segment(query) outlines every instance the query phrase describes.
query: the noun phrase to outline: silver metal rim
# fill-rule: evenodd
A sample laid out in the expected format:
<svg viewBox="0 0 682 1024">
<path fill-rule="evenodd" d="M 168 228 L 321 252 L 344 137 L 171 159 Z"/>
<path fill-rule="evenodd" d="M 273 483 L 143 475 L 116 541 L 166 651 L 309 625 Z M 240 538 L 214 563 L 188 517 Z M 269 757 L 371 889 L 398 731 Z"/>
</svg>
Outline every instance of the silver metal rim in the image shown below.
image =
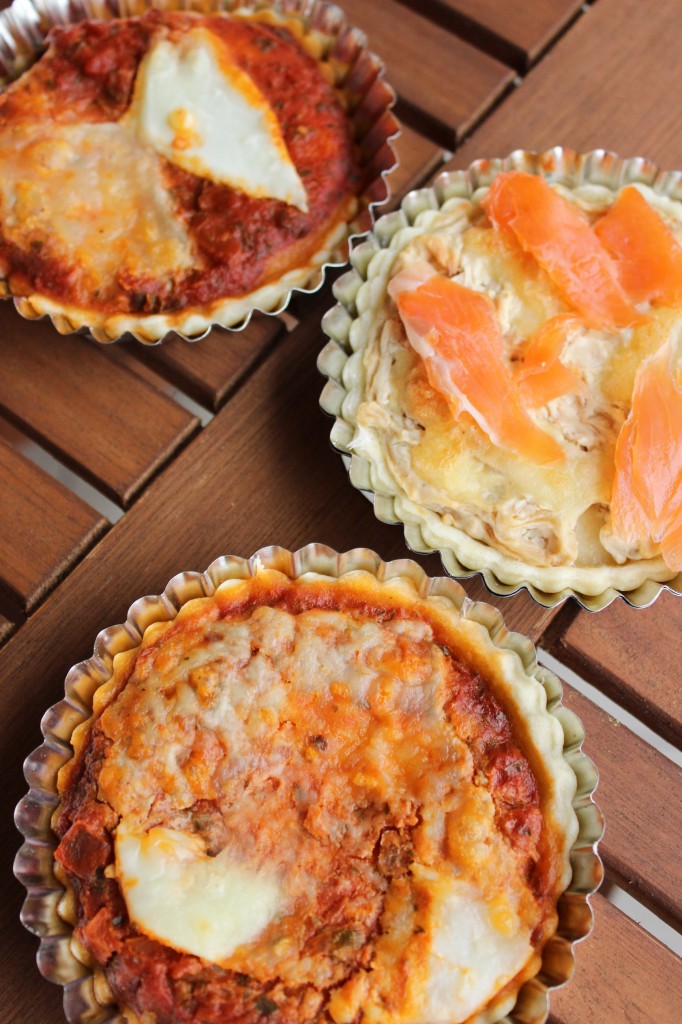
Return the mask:
<svg viewBox="0 0 682 1024">
<path fill-rule="evenodd" d="M 559 922 L 557 931 L 544 948 L 541 972 L 522 986 L 514 1010 L 503 1019 L 503 1024 L 543 1024 L 548 1014 L 548 992 L 568 982 L 575 968 L 573 946 L 592 930 L 592 914 L 589 899 L 602 882 L 603 870 L 597 849 L 604 827 L 602 814 L 593 799 L 599 776 L 593 763 L 582 751 L 585 730 L 576 715 L 561 704 L 562 686 L 555 674 L 537 664 L 535 649 L 528 637 L 507 630 L 500 612 L 488 604 L 471 601 L 461 586 L 449 577 L 429 577 L 418 564 L 407 558 L 384 563 L 374 551 L 360 547 L 341 554 L 321 544 L 311 544 L 294 552 L 274 545 L 258 550 L 250 559 L 227 555 L 214 561 L 205 572 L 185 572 L 173 577 L 161 595 L 142 597 L 131 606 L 126 622 L 101 631 L 97 636 L 92 657 L 72 667 L 65 680 L 65 698 L 48 710 L 41 721 L 44 743 L 29 755 L 23 769 L 30 788 L 15 810 L 15 822 L 25 841 L 15 857 L 14 873 L 28 891 L 21 914 L 22 924 L 40 939 L 37 962 L 43 976 L 64 987 L 64 1011 L 70 1024 L 124 1024 L 118 1008 L 103 1004 L 97 999 L 95 976 L 74 957 L 70 946 L 71 928 L 59 915 L 58 906 L 64 890 L 53 874 L 55 839 L 50 822 L 58 801 L 56 781 L 59 768 L 73 756 L 69 741 L 75 727 L 90 717 L 94 691 L 111 677 L 114 655 L 138 646 L 146 628 L 153 623 L 172 620 L 187 601 L 212 595 L 225 580 L 251 578 L 260 566 L 279 570 L 293 579 L 310 572 L 335 579 L 362 569 L 385 583 L 397 577 L 411 581 L 420 598 L 449 602 L 455 615 L 478 623 L 486 629 L 494 648 L 515 652 L 525 672 L 539 681 L 546 692 L 548 712 L 560 722 L 564 736 L 564 757 L 577 778 L 577 786 L 573 804 L 580 830 L 571 850 L 572 881 L 558 902 Z"/>
<path fill-rule="evenodd" d="M 401 497 L 397 490 L 393 493 L 373 489 L 371 463 L 347 447 L 356 425 L 344 380 L 344 368 L 353 351 L 349 338 L 352 325 L 358 314 L 355 301 L 358 291 L 367 278 L 368 266 L 374 254 L 388 247 L 395 234 L 413 223 L 422 211 L 440 209 L 447 200 L 455 196 L 470 198 L 480 187 L 487 187 L 498 173 L 509 170 L 524 170 L 573 187 L 583 184 L 598 184 L 613 190 L 634 182 L 646 184 L 662 195 L 682 201 L 682 172 L 667 172 L 643 158 L 622 159 L 610 152 L 598 150 L 583 154 L 559 146 L 541 153 L 518 150 L 503 159 L 483 159 L 475 161 L 466 170 L 441 172 L 430 187 L 413 190 L 403 200 L 400 209 L 379 218 L 369 238 L 355 246 L 351 254 L 351 270 L 338 279 L 333 290 L 338 303 L 323 318 L 322 329 L 330 340 L 318 357 L 318 367 L 327 380 L 320 399 L 323 410 L 336 419 L 331 434 L 331 444 L 341 455 L 352 484 L 372 502 L 377 516 L 383 522 L 403 526 L 406 544 L 411 551 L 422 554 L 439 553 L 445 571 L 455 578 L 464 579 L 480 576 L 489 592 L 498 597 L 510 597 L 525 589 L 537 603 L 548 608 L 555 608 L 571 597 L 590 613 L 602 610 L 621 596 L 633 608 L 647 608 L 665 591 L 682 596 L 682 573 L 666 582 L 649 579 L 629 592 L 610 587 L 594 596 L 569 587 L 549 593 L 529 582 L 504 583 L 493 570 L 462 562 L 456 546 L 443 547 L 431 541 L 422 524 L 404 519 L 397 505 Z"/>
<path fill-rule="evenodd" d="M 31 306 L 30 300 L 11 296 L 6 282 L 1 282 L 7 297 L 12 297 L 19 313 L 29 319 L 42 319 L 46 314 L 59 333 L 88 333 L 99 342 L 109 343 L 131 335 L 145 345 L 158 344 L 171 334 L 193 342 L 205 338 L 215 325 L 231 331 L 244 330 L 255 312 L 276 316 L 285 310 L 295 294 L 312 294 L 322 289 L 328 269 L 342 267 L 347 263 L 352 244 L 366 236 L 371 229 L 377 208 L 388 201 L 391 193 L 386 178 L 398 163 L 393 143 L 401 128 L 391 109 L 397 97 L 386 80 L 382 61 L 367 49 L 367 39 L 362 31 L 349 25 L 341 9 L 327 0 L 213 0 L 211 10 L 217 11 L 272 9 L 283 16 L 299 20 L 307 31 L 326 37 L 328 51 L 339 65 L 345 68 L 344 83 L 352 97 L 351 121 L 358 148 L 362 155 L 368 183 L 360 198 L 360 206 L 342 240 L 333 243 L 331 252 L 321 265 L 310 268 L 306 281 L 277 294 L 270 304 L 254 305 L 238 324 L 203 317 L 208 324 L 196 333 L 189 333 L 170 327 L 159 337 L 145 330 L 145 321 L 159 318 L 141 316 L 126 334 L 108 333 L 105 326 L 76 323 L 65 313 L 44 314 Z M 0 13 L 0 90 L 19 75 L 39 55 L 49 31 L 54 25 L 71 24 L 88 19 L 109 20 L 143 14 L 147 8 L 206 12 L 205 0 L 79 0 L 78 4 L 63 0 L 13 0 L 11 6 Z"/>
</svg>

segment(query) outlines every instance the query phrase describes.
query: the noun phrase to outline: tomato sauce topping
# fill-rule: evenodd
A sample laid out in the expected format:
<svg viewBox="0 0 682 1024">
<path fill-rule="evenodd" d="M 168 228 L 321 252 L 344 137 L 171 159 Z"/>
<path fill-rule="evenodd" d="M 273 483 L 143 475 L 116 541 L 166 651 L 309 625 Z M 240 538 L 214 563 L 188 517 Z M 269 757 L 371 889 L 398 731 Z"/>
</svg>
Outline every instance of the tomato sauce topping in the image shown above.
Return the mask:
<svg viewBox="0 0 682 1024">
<path fill-rule="evenodd" d="M 202 26 L 228 43 L 235 63 L 252 78 L 276 115 L 287 150 L 308 195 L 308 213 L 281 200 L 253 197 L 224 184 L 197 176 L 163 159 L 163 178 L 176 218 L 185 225 L 195 251 L 195 264 L 161 280 L 152 273 L 131 275 L 122 268 L 113 281 L 93 290 L 81 268 L 48 246 L 24 245 L 0 236 L 0 271 L 10 279 L 14 294 L 40 293 L 65 304 L 112 313 L 154 313 L 179 311 L 246 294 L 295 267 L 305 267 L 335 224 L 347 216 L 351 197 L 362 189 L 347 116 L 336 94 L 318 65 L 284 27 L 244 18 L 151 11 L 142 17 L 102 22 L 84 22 L 51 30 L 45 56 L 0 98 L 0 125 L 50 120 L 58 124 L 116 122 L 126 113 L 132 97 L 138 66 L 160 32 L 172 39 L 191 29 Z"/>
<path fill-rule="evenodd" d="M 116 997 L 140 1014 L 153 1011 L 159 1024 L 199 1021 L 208 1024 L 229 1020 L 256 1022 L 269 1015 L 283 1024 L 324 1019 L 325 988 L 312 983 L 291 985 L 262 979 L 180 952 L 140 933 L 129 919 L 117 882 L 108 870 L 114 861 L 112 834 L 119 818 L 102 797 L 100 773 L 110 739 L 97 718 L 88 741 L 69 773 L 56 826 L 61 841 L 56 856 L 70 876 L 79 904 L 79 938 L 103 968 Z M 488 790 L 495 806 L 495 825 L 516 853 L 523 872 L 540 906 L 552 887 L 548 838 L 543 822 L 538 784 L 528 758 L 522 753 L 512 724 L 488 684 L 459 657 L 447 630 L 418 608 L 374 601 L 359 589 L 284 584 L 263 588 L 257 579 L 241 599 L 234 594 L 173 624 L 140 654 L 119 679 L 119 695 L 134 681 L 146 687 L 160 662 L 173 664 L 190 645 L 214 642 L 221 622 L 243 623 L 264 604 L 296 616 L 313 610 L 341 611 L 357 622 L 425 622 L 446 661 L 446 699 L 441 713 L 472 754 L 474 777 Z M 405 878 L 416 855 L 412 837 L 419 818 L 371 801 L 356 808 L 357 828 L 369 845 L 369 860 L 360 859 L 350 831 L 333 852 L 328 880 L 319 890 L 313 914 L 295 925 L 310 932 L 304 947 L 305 957 L 327 956 L 335 985 L 355 969 L 369 968 L 380 921 L 385 889 L 392 879 Z M 295 727 L 308 742 L 311 786 L 317 771 L 334 772 L 333 752 L 345 727 L 352 733 L 365 713 L 356 705 L 345 706 L 341 686 L 325 730 L 324 708 L 314 701 Z M 225 823 L 215 800 L 200 799 L 186 811 L 212 857 L 225 845 Z M 418 776 L 445 755 L 439 746 L 419 754 L 418 745 L 409 770 Z M 407 719 L 399 727 L 403 736 L 418 736 L 420 725 Z M 406 634 L 403 660 L 408 676 L 419 669 L 410 667 L 411 643 Z M 305 827 L 315 836 L 317 825 L 309 809 Z M 277 923 L 278 942 L 286 935 L 285 922 Z M 324 815 L 319 839 L 328 843 Z M 373 712 L 380 722 L 385 709 L 377 705 Z M 273 807 L 282 791 L 281 785 L 273 793 Z M 240 827 L 247 833 L 251 822 L 243 820 Z"/>
</svg>

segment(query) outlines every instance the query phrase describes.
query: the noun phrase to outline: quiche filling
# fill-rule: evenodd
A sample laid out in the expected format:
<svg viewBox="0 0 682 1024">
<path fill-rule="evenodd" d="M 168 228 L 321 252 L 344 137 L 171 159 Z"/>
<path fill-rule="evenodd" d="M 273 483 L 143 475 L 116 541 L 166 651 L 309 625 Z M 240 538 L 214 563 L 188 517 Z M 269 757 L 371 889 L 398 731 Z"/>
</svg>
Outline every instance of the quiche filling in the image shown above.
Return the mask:
<svg viewBox="0 0 682 1024">
<path fill-rule="evenodd" d="M 100 22 L 85 21 L 51 30 L 46 53 L 0 96 L 0 272 L 13 295 L 38 297 L 47 310 L 89 311 L 92 324 L 112 315 L 177 313 L 197 308 L 205 312 L 219 303 L 252 293 L 292 272 L 306 272 L 352 212 L 361 186 L 348 119 L 330 72 L 285 25 L 267 17 L 151 10 L 143 16 Z"/>
<path fill-rule="evenodd" d="M 590 184 L 571 191 L 530 174 L 499 174 L 490 189 L 472 200 L 453 198 L 395 236 L 391 248 L 375 260 L 361 312 L 364 329 L 358 348 L 356 433 L 349 447 L 369 462 L 377 476 L 377 489 L 399 495 L 407 522 L 427 519 L 441 546 L 465 536 L 477 544 L 462 544 L 464 564 L 477 565 L 481 558 L 510 583 L 524 575 L 546 591 L 573 585 L 601 590 L 608 585 L 636 586 L 646 577 L 669 579 L 682 569 L 682 205 L 641 186 L 624 188 L 619 195 Z"/>
<path fill-rule="evenodd" d="M 291 582 L 271 571 L 225 591 L 151 633 L 133 655 L 120 657 L 113 679 L 96 696 L 94 717 L 74 736 L 75 758 L 60 774 L 61 804 L 54 821 L 61 841 L 56 854 L 76 899 L 78 949 L 102 971 L 114 997 L 129 1013 L 162 1024 L 271 1020 L 286 1022 L 452 1024 L 504 1016 L 523 981 L 537 972 L 543 945 L 556 928 L 556 900 L 570 877 L 567 852 L 576 832 L 570 802 L 574 778 L 561 756 L 561 728 L 539 706 L 535 680 L 526 679 L 537 721 L 525 720 L 507 688 L 480 675 L 469 641 L 438 612 L 360 578 L 354 582 Z"/>
</svg>

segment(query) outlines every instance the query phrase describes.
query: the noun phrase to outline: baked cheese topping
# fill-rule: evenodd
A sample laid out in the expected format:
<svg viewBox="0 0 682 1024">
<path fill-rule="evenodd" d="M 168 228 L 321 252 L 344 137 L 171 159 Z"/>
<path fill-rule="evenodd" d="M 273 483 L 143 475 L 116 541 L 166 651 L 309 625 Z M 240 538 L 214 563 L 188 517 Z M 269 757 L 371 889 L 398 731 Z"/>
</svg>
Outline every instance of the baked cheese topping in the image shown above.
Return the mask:
<svg viewBox="0 0 682 1024">
<path fill-rule="evenodd" d="M 238 1019 L 254 1001 L 260 1012 L 281 1010 L 283 1021 L 385 1024 L 462 1024 L 483 1010 L 503 1016 L 522 982 L 537 970 L 542 944 L 556 926 L 555 897 L 565 884 L 572 827 L 562 836 L 552 802 L 574 785 L 560 756 L 561 739 L 544 721 L 538 732 L 555 752 L 550 782 L 516 745 L 506 714 L 481 679 L 452 653 L 460 642 L 418 604 L 408 610 L 395 600 L 381 605 L 369 584 L 343 589 L 312 583 L 297 587 L 273 573 L 261 584 L 237 583 L 219 604 L 199 601 L 174 623 L 149 633 L 130 673 L 124 668 L 96 701 L 97 715 L 78 778 L 63 803 L 59 859 L 85 883 L 105 876 L 110 894 L 94 887 L 77 937 L 106 966 L 112 946 L 117 952 L 106 978 L 119 998 L 139 1013 L 153 1009 L 159 1024 L 186 1020 L 176 1005 L 170 1016 L 152 978 L 140 985 L 141 949 L 177 981 L 181 1007 L 228 1005 L 224 1019 Z M 268 603 L 253 602 L 253 586 L 269 586 L 272 577 L 279 589 Z M 540 710 L 539 684 L 527 680 L 530 704 Z M 114 840 L 96 838 L 95 818 Z"/>
<path fill-rule="evenodd" d="M 144 280 L 190 269 L 201 261 L 183 220 L 176 217 L 164 177 L 162 156 L 202 178 L 229 185 L 255 197 L 275 197 L 307 211 L 306 192 L 288 154 L 276 117 L 253 81 L 230 60 L 228 48 L 204 28 L 189 31 L 177 44 L 162 38 L 150 49 L 138 72 L 134 98 L 129 110 L 118 122 L 69 124 L 25 123 L 0 129 L 0 147 L 3 154 L 0 181 L 0 213 L 6 237 L 19 244 L 29 241 L 74 264 L 86 264 L 92 289 L 118 275 Z"/>
<path fill-rule="evenodd" d="M 612 583 L 618 585 L 619 563 L 656 556 L 655 545 L 625 545 L 611 530 L 609 508 L 613 489 L 615 444 L 629 412 L 636 369 L 682 328 L 682 310 L 642 306 L 641 322 L 623 328 L 600 326 L 576 315 L 546 271 L 518 246 L 509 233 L 493 230 L 478 201 L 448 200 L 440 212 L 423 214 L 416 226 L 396 236 L 393 250 L 378 257 L 362 311 L 365 335 L 359 346 L 363 366 L 358 372 L 357 428 L 349 448 L 373 465 L 380 488 L 407 500 L 420 521 L 426 517 L 441 545 L 462 545 L 465 558 L 482 559 L 499 573 L 520 573 L 545 590 L 590 584 L 592 570 L 613 569 Z M 425 362 L 409 343 L 391 291 L 393 283 L 417 267 L 438 274 L 489 300 L 502 336 L 504 359 L 513 376 L 521 370 L 528 341 L 553 319 L 562 329 L 561 366 L 575 378 L 575 387 L 525 410 L 530 420 L 558 449 L 562 457 L 543 464 L 529 456 L 497 445 L 469 415 L 459 415 L 430 379 Z M 614 200 L 611 191 L 587 185 L 576 191 L 556 189 L 594 220 Z M 640 189 L 682 243 L 682 207 L 660 198 L 644 186 Z M 461 535 L 485 544 L 469 549 Z M 607 585 L 606 577 L 595 577 L 597 593 Z M 627 583 L 630 566 L 623 566 L 622 583 Z M 651 572 L 651 563 L 638 574 Z"/>
<path fill-rule="evenodd" d="M 0 276 L 24 312 L 64 315 L 72 325 L 93 327 L 100 337 L 114 338 L 131 329 L 152 341 L 174 328 L 194 335 L 211 323 L 238 324 L 254 307 L 271 309 L 297 285 L 305 286 L 343 240 L 363 186 L 343 94 L 331 82 L 344 75 L 344 67 L 330 64 L 297 16 L 266 19 L 255 13 L 165 11 L 150 9 L 142 16 L 53 27 L 43 56 L 0 94 Z"/>
<path fill-rule="evenodd" d="M 82 266 L 92 288 L 119 275 L 141 280 L 181 272 L 196 264 L 197 253 L 184 223 L 175 216 L 158 156 L 138 138 L 133 124 L 124 121 L 113 123 L 68 124 L 26 123 L 0 128 L 1 173 L 0 178 L 0 216 L 5 237 L 17 245 L 23 244 L 72 266 Z"/>
<path fill-rule="evenodd" d="M 197 836 L 158 826 L 145 833 L 135 834 L 120 826 L 116 835 L 117 874 L 131 919 L 141 931 L 175 948 L 215 962 L 227 957 L 240 945 L 254 939 L 272 919 L 280 904 L 280 890 L 276 879 L 261 871 L 256 874 L 233 862 L 222 853 L 212 858 L 206 855 L 203 844 Z"/>
<path fill-rule="evenodd" d="M 486 1003 L 491 991 L 498 991 L 521 970 L 531 954 L 529 935 L 518 928 L 518 917 L 503 896 L 498 903 L 489 904 L 476 888 L 458 879 L 453 879 L 442 885 L 434 900 L 432 915 L 434 940 L 428 965 L 428 981 L 426 987 L 426 1001 L 429 1008 L 429 1021 L 433 1024 L 446 1024 L 451 1019 L 452 997 L 462 1015 L 469 1016 Z"/>
<path fill-rule="evenodd" d="M 128 116 L 134 120 L 141 138 L 167 159 L 197 176 L 229 185 L 257 198 L 270 197 L 295 205 L 306 213 L 308 209 L 306 191 L 288 153 L 277 118 L 258 86 L 231 58 L 228 47 L 205 28 L 197 28 L 190 31 L 177 42 L 161 38 L 149 51 L 138 72 L 134 99 Z"/>
</svg>

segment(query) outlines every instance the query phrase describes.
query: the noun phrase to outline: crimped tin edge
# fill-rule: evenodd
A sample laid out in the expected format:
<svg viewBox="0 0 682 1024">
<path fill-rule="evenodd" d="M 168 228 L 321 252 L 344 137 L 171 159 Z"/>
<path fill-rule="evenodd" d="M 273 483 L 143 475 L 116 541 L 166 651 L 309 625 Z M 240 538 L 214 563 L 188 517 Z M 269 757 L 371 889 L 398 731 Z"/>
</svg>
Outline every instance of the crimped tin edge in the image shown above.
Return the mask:
<svg viewBox="0 0 682 1024">
<path fill-rule="evenodd" d="M 218 13 L 239 9 L 257 12 L 270 9 L 285 18 L 300 21 L 305 33 L 328 36 L 328 50 L 345 68 L 343 81 L 353 78 L 353 108 L 348 114 L 358 152 L 367 144 L 371 154 L 360 164 L 369 179 L 352 212 L 331 228 L 319 251 L 313 254 L 305 267 L 293 268 L 279 280 L 265 284 L 248 296 L 213 301 L 211 311 L 188 310 L 176 318 L 173 314 L 135 315 L 114 314 L 92 323 L 88 310 L 58 305 L 42 295 L 12 296 L 6 279 L 0 279 L 0 297 L 12 298 L 18 313 L 28 320 L 48 317 L 59 334 L 87 333 L 104 345 L 130 335 L 146 346 L 159 344 L 171 333 L 191 342 L 202 340 L 215 325 L 234 332 L 246 329 L 254 313 L 277 316 L 286 310 L 295 294 L 314 294 L 322 288 L 328 271 L 346 265 L 354 242 L 369 234 L 377 209 L 391 199 L 387 177 L 399 163 L 393 143 L 401 128 L 392 111 L 397 96 L 386 80 L 384 63 L 367 48 L 366 34 L 346 21 L 342 9 L 329 0 L 211 0 L 210 11 Z M 39 51 L 52 25 L 71 24 L 90 18 L 108 20 L 141 14 L 151 8 L 206 11 L 204 0 L 79 0 L 78 5 L 59 0 L 13 0 L 11 6 L 0 12 L 0 89 L 23 72 Z M 240 302 L 239 312 L 229 313 Z"/>
<path fill-rule="evenodd" d="M 479 188 L 487 187 L 500 171 L 519 170 L 537 174 L 573 187 L 583 184 L 597 184 L 614 190 L 630 183 L 644 183 L 660 194 L 682 202 L 682 172 L 667 172 L 643 157 L 622 158 L 609 151 L 599 149 L 584 153 L 557 146 L 543 152 L 515 150 L 506 158 L 477 159 L 466 169 L 440 172 L 429 186 L 411 191 L 404 198 L 400 208 L 378 219 L 370 236 L 351 252 L 351 270 L 338 279 L 333 290 L 338 303 L 323 316 L 322 327 L 329 341 L 318 357 L 318 368 L 327 381 L 319 401 L 324 411 L 336 419 L 331 432 L 331 444 L 341 455 L 352 484 L 373 503 L 375 514 L 384 523 L 403 526 L 406 544 L 414 553 L 437 553 L 447 573 L 460 580 L 480 575 L 489 593 L 499 597 L 510 597 L 525 589 L 540 606 L 555 608 L 572 596 L 586 611 L 601 611 L 621 596 L 632 608 L 648 608 L 664 590 L 682 597 L 682 573 L 668 580 L 645 579 L 628 591 L 611 586 L 591 595 L 569 586 L 549 592 L 524 579 L 505 581 L 491 567 L 478 568 L 460 560 L 463 551 L 457 543 L 440 544 L 429 524 L 436 514 L 418 509 L 395 488 L 377 485 L 375 467 L 349 447 L 356 425 L 354 411 L 358 395 L 347 368 L 353 357 L 352 327 L 360 318 L 354 299 L 367 279 L 369 266 L 378 253 L 388 249 L 398 232 L 412 229 L 416 218 L 426 210 L 438 210 L 449 198 L 472 198 Z"/>
<path fill-rule="evenodd" d="M 124 1018 L 115 1006 L 102 1001 L 102 978 L 84 966 L 72 953 L 69 929 L 58 910 L 61 885 L 54 872 L 53 851 L 56 845 L 50 818 L 58 802 L 56 780 L 58 771 L 73 755 L 65 737 L 70 737 L 76 724 L 89 720 L 93 692 L 111 677 L 115 655 L 138 647 L 145 629 L 154 623 L 172 621 L 187 602 L 212 595 L 225 581 L 251 578 L 262 567 L 278 570 L 293 579 L 311 573 L 334 579 L 363 570 L 384 584 L 396 579 L 408 580 L 419 598 L 447 603 L 456 615 L 484 627 L 495 650 L 514 653 L 524 674 L 539 681 L 545 691 L 548 713 L 558 721 L 563 733 L 563 757 L 575 776 L 576 788 L 572 803 L 579 827 L 570 854 L 574 876 L 558 902 L 558 928 L 545 947 L 541 972 L 521 987 L 515 1008 L 500 1020 L 498 1024 L 544 1024 L 549 1011 L 549 992 L 569 982 L 574 970 L 573 946 L 591 932 L 593 918 L 589 898 L 600 886 L 604 871 L 596 848 L 603 832 L 603 816 L 593 797 L 599 778 L 594 764 L 581 750 L 586 735 L 578 717 L 561 704 L 562 686 L 556 674 L 538 665 L 534 644 L 524 635 L 507 630 L 499 610 L 483 602 L 473 602 L 452 577 L 431 577 L 413 560 L 406 558 L 384 562 L 375 551 L 363 547 L 340 553 L 323 544 L 311 544 L 294 551 L 274 545 L 260 549 L 249 558 L 222 555 L 203 572 L 183 572 L 173 577 L 161 594 L 142 597 L 131 605 L 125 622 L 102 630 L 96 638 L 92 657 L 72 667 L 65 681 L 65 698 L 47 710 L 40 725 L 46 741 L 28 756 L 23 769 L 30 788 L 15 810 L 15 823 L 25 840 L 15 857 L 14 874 L 27 890 L 21 916 L 24 926 L 39 937 L 38 967 L 45 978 L 64 987 L 64 1011 L 71 1024 L 123 1024 Z M 37 820 L 32 808 L 44 803 L 49 811 Z M 482 1013 L 477 1024 L 485 1024 L 488 1018 Z"/>
</svg>

